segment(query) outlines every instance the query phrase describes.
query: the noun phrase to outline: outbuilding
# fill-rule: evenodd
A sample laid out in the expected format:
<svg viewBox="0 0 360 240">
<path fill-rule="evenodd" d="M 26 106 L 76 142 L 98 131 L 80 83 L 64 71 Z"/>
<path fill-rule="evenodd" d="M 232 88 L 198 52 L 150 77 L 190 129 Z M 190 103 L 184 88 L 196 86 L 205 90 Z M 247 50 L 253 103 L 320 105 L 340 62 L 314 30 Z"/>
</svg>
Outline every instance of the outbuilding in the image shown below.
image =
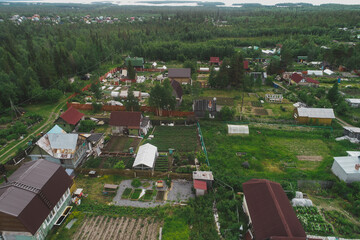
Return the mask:
<svg viewBox="0 0 360 240">
<path fill-rule="evenodd" d="M 345 100 L 351 107 L 358 108 L 360 107 L 360 99 L 350 98 L 346 98 Z"/>
<path fill-rule="evenodd" d="M 341 180 L 342 180 L 347 183 L 358 182 L 360 182 L 360 160 L 358 156 L 347 156 L 343 157 L 334 157 L 334 161 L 331 169 L 334 174 Z"/>
<path fill-rule="evenodd" d="M 329 108 L 307 108 L 302 107 L 294 109 L 294 115 L 293 113 L 294 118 L 298 123 L 303 124 L 307 124 L 326 125 L 331 125 L 333 119 L 335 119 L 335 115 L 333 109 Z"/>
<path fill-rule="evenodd" d="M 148 143 L 139 147 L 133 166 L 133 168 L 137 169 L 146 170 L 153 170 L 155 166 L 156 159 L 158 156 L 158 151 L 157 147 Z"/>
</svg>

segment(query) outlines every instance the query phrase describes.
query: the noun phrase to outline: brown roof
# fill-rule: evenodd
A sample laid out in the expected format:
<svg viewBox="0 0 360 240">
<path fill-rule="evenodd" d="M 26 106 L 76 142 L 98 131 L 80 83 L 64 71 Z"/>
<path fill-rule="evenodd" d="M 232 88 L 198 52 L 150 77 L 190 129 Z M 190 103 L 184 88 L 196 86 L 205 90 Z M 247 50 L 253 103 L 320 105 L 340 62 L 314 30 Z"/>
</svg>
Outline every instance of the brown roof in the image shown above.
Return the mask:
<svg viewBox="0 0 360 240">
<path fill-rule="evenodd" d="M 171 78 L 191 78 L 191 69 L 189 68 L 169 68 L 168 71 L 168 77 Z"/>
<path fill-rule="evenodd" d="M 280 184 L 263 179 L 253 179 L 243 184 L 243 190 L 252 223 L 254 236 L 256 240 L 271 239 L 306 239 L 306 234 L 291 205 L 287 197 Z"/>
<path fill-rule="evenodd" d="M 118 111 L 114 111 L 116 112 L 111 112 L 110 118 L 109 125 L 114 126 L 122 126 L 127 127 L 133 129 L 140 129 L 141 117 L 141 112 L 134 112 Z"/>
<path fill-rule="evenodd" d="M 78 110 L 71 106 L 71 107 L 60 116 L 64 121 L 68 123 L 68 124 L 75 125 L 79 122 L 84 115 L 84 114 L 78 111 Z"/>
<path fill-rule="evenodd" d="M 0 184 L 0 212 L 17 218 L 28 232 L 34 235 L 57 203 L 73 182 L 66 172 L 64 168 L 57 164 L 40 158 L 40 160 L 28 162 L 24 164 L 8 178 L 8 182 Z M 11 226 L 7 226 L 0 223 L 0 230 L 7 231 L 12 231 Z"/>
<path fill-rule="evenodd" d="M 210 63 L 219 63 L 220 61 L 219 57 L 210 57 Z"/>
<path fill-rule="evenodd" d="M 175 81 L 176 80 L 171 80 L 171 85 L 176 95 L 176 98 L 180 98 L 181 99 L 183 95 L 183 90 L 179 82 Z"/>
<path fill-rule="evenodd" d="M 304 78 L 302 76 L 296 73 L 293 73 L 290 78 L 295 82 L 298 83 Z"/>
</svg>

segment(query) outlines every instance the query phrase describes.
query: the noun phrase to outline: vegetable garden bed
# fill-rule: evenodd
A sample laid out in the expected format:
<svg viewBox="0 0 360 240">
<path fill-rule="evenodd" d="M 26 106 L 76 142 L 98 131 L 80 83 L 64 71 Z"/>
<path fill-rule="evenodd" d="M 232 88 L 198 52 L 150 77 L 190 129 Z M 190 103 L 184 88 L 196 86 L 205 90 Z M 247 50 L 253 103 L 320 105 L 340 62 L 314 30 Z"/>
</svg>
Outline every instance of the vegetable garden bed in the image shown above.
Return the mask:
<svg viewBox="0 0 360 240">
<path fill-rule="evenodd" d="M 131 195 L 131 200 L 137 200 L 139 197 L 142 191 L 142 189 L 134 189 L 133 193 Z"/>
<path fill-rule="evenodd" d="M 126 188 L 123 193 L 121 198 L 124 199 L 128 199 L 129 197 L 132 193 L 133 189 L 131 188 Z"/>
<path fill-rule="evenodd" d="M 142 199 L 145 201 L 151 201 L 153 199 L 153 195 L 154 191 L 152 190 L 146 190 L 145 194 Z"/>
<path fill-rule="evenodd" d="M 164 172 L 168 171 L 168 158 L 166 157 L 160 157 L 156 159 L 155 170 L 156 171 L 160 171 Z"/>
<path fill-rule="evenodd" d="M 330 235 L 334 233 L 331 225 L 325 222 L 325 221 L 318 211 L 319 210 L 315 207 L 294 207 L 297 216 L 305 230 L 308 233 L 320 235 Z"/>
</svg>

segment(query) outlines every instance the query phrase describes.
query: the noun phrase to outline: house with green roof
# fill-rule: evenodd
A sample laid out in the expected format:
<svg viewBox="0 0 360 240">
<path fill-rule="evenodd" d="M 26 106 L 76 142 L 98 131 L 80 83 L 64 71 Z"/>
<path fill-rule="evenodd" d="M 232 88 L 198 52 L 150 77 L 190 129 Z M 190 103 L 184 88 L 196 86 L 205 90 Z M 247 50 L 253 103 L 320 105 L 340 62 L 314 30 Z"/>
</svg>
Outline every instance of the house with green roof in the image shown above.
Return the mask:
<svg viewBox="0 0 360 240">
<path fill-rule="evenodd" d="M 136 68 L 144 68 L 144 59 L 139 57 L 133 57 L 135 58 L 127 57 L 125 60 L 125 65 L 127 65 L 129 61 L 131 61 L 131 65 Z"/>
</svg>

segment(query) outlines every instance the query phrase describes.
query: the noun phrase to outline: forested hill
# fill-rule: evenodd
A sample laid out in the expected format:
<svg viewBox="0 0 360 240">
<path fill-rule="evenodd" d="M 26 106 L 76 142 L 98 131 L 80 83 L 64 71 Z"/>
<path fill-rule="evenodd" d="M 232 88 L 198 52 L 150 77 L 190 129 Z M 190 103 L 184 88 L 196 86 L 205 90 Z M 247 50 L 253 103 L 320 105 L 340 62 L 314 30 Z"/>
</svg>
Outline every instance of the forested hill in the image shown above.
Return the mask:
<svg viewBox="0 0 360 240">
<path fill-rule="evenodd" d="M 253 45 L 264 47 L 273 47 L 280 42 L 288 54 L 294 58 L 299 55 L 306 55 L 315 60 L 325 60 L 335 64 L 342 64 L 351 69 L 360 68 L 359 51 L 360 45 L 354 46 L 334 43 L 354 41 L 353 33 L 338 28 L 360 28 L 360 8 L 337 5 L 320 7 L 284 8 L 251 7 L 227 9 L 201 7 L 189 8 L 122 7 L 111 5 L 81 5 L 50 4 L 38 5 L 10 4 L 9 6 L 1 5 L 0 10 L 0 45 L 0 112 L 9 107 L 10 99 L 16 104 L 38 101 L 53 101 L 60 97 L 64 91 L 72 91 L 67 78 L 96 70 L 103 63 L 113 62 L 121 64 L 124 56 L 128 55 L 145 57 L 146 60 L 176 60 L 181 62 L 187 59 L 208 60 L 210 56 L 229 57 L 235 52 L 235 48 Z M 320 48 L 325 45 L 332 48 L 325 53 Z M 100 17 L 111 20 L 107 21 L 99 21 Z"/>
</svg>

